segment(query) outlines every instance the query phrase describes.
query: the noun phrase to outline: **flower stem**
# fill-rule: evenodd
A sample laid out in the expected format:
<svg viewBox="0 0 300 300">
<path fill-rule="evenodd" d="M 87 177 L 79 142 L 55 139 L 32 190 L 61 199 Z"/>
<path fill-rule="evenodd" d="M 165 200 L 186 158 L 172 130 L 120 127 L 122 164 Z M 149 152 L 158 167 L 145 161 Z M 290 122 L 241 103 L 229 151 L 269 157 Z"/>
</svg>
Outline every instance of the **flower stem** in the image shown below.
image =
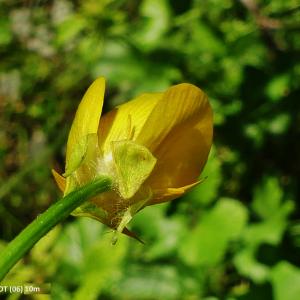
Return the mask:
<svg viewBox="0 0 300 300">
<path fill-rule="evenodd" d="M 90 198 L 100 193 L 107 191 L 111 189 L 111 179 L 108 177 L 102 177 L 74 191 L 62 198 L 51 206 L 45 212 L 40 215 L 22 231 L 21 231 L 17 237 L 12 240 L 0 255 L 0 282 L 9 271 L 38 241 L 56 225 L 64 219 L 77 207 Z"/>
</svg>

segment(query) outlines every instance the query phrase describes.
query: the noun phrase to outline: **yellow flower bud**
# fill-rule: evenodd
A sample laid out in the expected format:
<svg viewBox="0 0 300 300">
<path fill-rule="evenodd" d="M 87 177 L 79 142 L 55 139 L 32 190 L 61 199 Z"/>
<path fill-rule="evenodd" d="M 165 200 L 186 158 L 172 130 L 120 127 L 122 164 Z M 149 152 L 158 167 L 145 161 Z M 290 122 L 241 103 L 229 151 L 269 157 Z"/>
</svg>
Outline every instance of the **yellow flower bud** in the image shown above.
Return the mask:
<svg viewBox="0 0 300 300">
<path fill-rule="evenodd" d="M 146 206 L 172 200 L 182 195 L 195 185 L 199 183 L 198 178 L 206 162 L 212 144 L 213 126 L 213 114 L 206 95 L 202 90 L 191 84 L 184 83 L 173 86 L 162 93 L 146 93 L 114 109 L 101 117 L 105 86 L 105 80 L 101 77 L 94 81 L 85 94 L 79 106 L 68 137 L 65 172 L 62 176 L 53 170 L 54 177 L 60 189 L 67 194 L 77 187 L 85 184 L 98 176 L 105 174 L 113 178 L 114 184 L 114 189 L 97 196 L 74 211 L 75 216 L 88 216 L 96 219 L 117 231 L 135 237 L 126 227 L 133 215 Z"/>
</svg>

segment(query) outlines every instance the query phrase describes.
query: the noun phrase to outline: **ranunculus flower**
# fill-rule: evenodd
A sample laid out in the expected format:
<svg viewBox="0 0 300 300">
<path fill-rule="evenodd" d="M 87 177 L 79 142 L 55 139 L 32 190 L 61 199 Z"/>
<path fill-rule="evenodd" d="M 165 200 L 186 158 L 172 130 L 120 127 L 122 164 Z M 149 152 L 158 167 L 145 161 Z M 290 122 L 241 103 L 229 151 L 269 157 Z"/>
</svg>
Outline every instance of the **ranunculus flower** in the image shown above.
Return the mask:
<svg viewBox="0 0 300 300">
<path fill-rule="evenodd" d="M 136 237 L 126 227 L 133 215 L 146 206 L 160 203 L 177 198 L 199 183 L 198 178 L 206 162 L 212 144 L 213 124 L 212 111 L 207 98 L 203 91 L 191 84 L 184 83 L 173 86 L 161 93 L 145 93 L 130 101 L 117 107 L 100 118 L 103 104 L 105 85 L 105 79 L 101 77 L 94 81 L 85 94 L 77 110 L 69 135 L 67 144 L 65 173 L 61 176 L 53 170 L 53 174 L 60 189 L 67 194 L 77 187 L 85 184 L 98 176 L 107 175 L 113 179 L 114 185 L 113 190 L 101 194 L 75 210 L 73 214 L 77 216 L 89 216 L 96 219 L 117 231 Z"/>
</svg>

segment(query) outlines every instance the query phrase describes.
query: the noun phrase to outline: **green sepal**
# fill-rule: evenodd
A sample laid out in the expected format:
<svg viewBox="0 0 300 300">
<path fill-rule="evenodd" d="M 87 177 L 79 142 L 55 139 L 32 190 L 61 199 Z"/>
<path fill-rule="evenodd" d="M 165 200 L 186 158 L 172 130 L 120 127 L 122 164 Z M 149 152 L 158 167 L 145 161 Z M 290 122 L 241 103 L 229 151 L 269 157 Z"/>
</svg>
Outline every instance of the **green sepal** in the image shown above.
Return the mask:
<svg viewBox="0 0 300 300">
<path fill-rule="evenodd" d="M 78 207 L 71 213 L 73 216 L 80 217 L 89 217 L 97 220 L 101 222 L 102 223 L 107 225 L 107 213 L 101 208 L 92 202 L 89 201 L 82 204 L 82 205 Z"/>
<path fill-rule="evenodd" d="M 98 174 L 97 173 L 97 160 L 101 154 L 98 145 L 98 138 L 97 134 L 89 134 L 85 136 L 79 144 L 77 149 L 73 157 L 78 159 L 76 163 L 77 164 L 73 164 L 73 168 L 63 175 L 66 177 L 66 187 L 64 195 L 66 195 L 78 187 L 83 185 L 96 178 Z"/>
<path fill-rule="evenodd" d="M 144 207 L 147 202 L 152 198 L 152 192 L 150 188 L 142 188 L 138 193 L 137 197 L 141 197 L 142 200 L 136 201 L 129 206 L 125 211 L 117 228 L 116 229 L 114 236 L 112 238 L 112 244 L 116 243 L 118 239 L 118 235 L 123 232 L 127 225 L 132 219 L 135 214 Z M 138 237 L 134 236 L 133 235 L 134 238 L 143 243 Z"/>
<path fill-rule="evenodd" d="M 139 190 L 143 183 L 150 175 L 155 165 L 157 160 L 147 148 L 143 146 L 132 141 L 126 140 L 120 141 L 115 141 L 111 143 L 114 164 L 115 164 L 116 173 L 119 192 L 124 199 L 128 199 L 132 197 Z"/>
<path fill-rule="evenodd" d="M 70 154 L 68 159 L 66 162 L 66 169 L 64 174 L 63 175 L 64 177 L 68 177 L 80 166 L 84 159 L 87 151 L 88 143 L 88 135 L 84 136 L 83 136 L 73 149 L 73 150 Z"/>
</svg>

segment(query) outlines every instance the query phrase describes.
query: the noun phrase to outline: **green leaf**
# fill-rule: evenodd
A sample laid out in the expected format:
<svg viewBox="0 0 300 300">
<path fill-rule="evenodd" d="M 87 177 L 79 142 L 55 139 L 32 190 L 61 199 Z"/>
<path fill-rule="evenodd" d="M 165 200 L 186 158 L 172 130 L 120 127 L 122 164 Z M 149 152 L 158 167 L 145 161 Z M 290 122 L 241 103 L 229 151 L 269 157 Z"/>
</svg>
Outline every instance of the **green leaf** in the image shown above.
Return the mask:
<svg viewBox="0 0 300 300">
<path fill-rule="evenodd" d="M 269 273 L 269 267 L 257 261 L 255 257 L 255 249 L 251 248 L 252 247 L 248 247 L 243 250 L 239 251 L 235 256 L 233 261 L 235 266 L 240 274 L 247 277 L 251 278 L 255 283 L 262 283 L 266 281 L 268 277 Z"/>
<path fill-rule="evenodd" d="M 279 114 L 273 118 L 272 119 L 268 124 L 268 131 L 273 134 L 281 134 L 285 133 L 288 128 L 289 124 L 290 126 L 291 119 L 290 115 L 289 115 L 285 113 L 281 113 L 283 114 Z"/>
<path fill-rule="evenodd" d="M 288 93 L 289 89 L 290 82 L 290 78 L 289 74 L 284 74 L 278 75 L 271 79 L 267 86 L 266 87 L 266 93 L 273 102 L 275 102 L 279 101 Z"/>
<path fill-rule="evenodd" d="M 213 54 L 218 56 L 223 54 L 226 50 L 226 48 L 224 44 L 215 33 L 208 25 L 203 22 L 199 21 L 194 21 L 191 25 L 191 32 L 193 43 L 188 44 L 187 46 L 193 51 L 200 51 L 205 53 L 206 52 L 210 54 Z"/>
<path fill-rule="evenodd" d="M 275 217 L 264 222 L 251 224 L 245 229 L 244 236 L 244 240 L 249 244 L 257 246 L 262 243 L 266 243 L 272 245 L 278 245 L 280 242 L 287 225 L 286 219 L 279 216 L 280 217 Z"/>
<path fill-rule="evenodd" d="M 0 34 L 0 46 L 4 46 L 8 44 L 9 44 L 12 39 L 12 33 L 10 29 L 10 23 L 8 18 L 4 17 L 1 16 L 0 21 L 0 29 L 1 27 Z"/>
<path fill-rule="evenodd" d="M 262 218 L 262 219 L 266 219 L 272 216 L 277 213 L 282 201 L 283 193 L 279 185 L 278 179 L 274 177 L 264 177 L 261 185 L 256 187 L 254 191 L 254 199 L 252 205 L 252 207 L 256 214 Z"/>
<path fill-rule="evenodd" d="M 111 236 L 107 235 L 101 235 L 101 238 L 95 241 L 93 245 L 86 251 L 83 262 L 82 279 L 79 289 L 75 292 L 74 298 L 79 300 L 84 299 L 88 300 L 97 299 L 97 297 L 107 284 L 111 280 L 119 275 L 120 264 L 124 258 L 127 249 L 128 239 L 126 236 L 119 237 L 117 245 L 111 245 Z"/>
<path fill-rule="evenodd" d="M 274 300 L 295 300 L 299 298 L 300 292 L 300 269 L 285 261 L 281 261 L 273 269 L 271 273 L 271 280 L 273 288 L 274 296 Z"/>
<path fill-rule="evenodd" d="M 131 223 L 134 231 L 140 232 L 140 236 L 146 244 L 146 248 L 143 244 L 138 247 L 142 258 L 148 261 L 153 261 L 156 259 L 166 258 L 174 255 L 182 241 L 186 230 L 183 218 L 181 218 L 177 215 L 173 217 L 167 217 L 165 212 L 167 207 L 166 205 L 155 205 L 141 211 L 134 217 Z"/>
<path fill-rule="evenodd" d="M 181 279 L 180 275 L 175 267 L 171 265 L 143 265 L 128 265 L 126 269 L 126 274 L 115 286 L 112 292 L 114 296 L 113 299 L 127 299 L 138 300 L 161 299 L 171 300 L 176 299 L 182 299 L 181 288 Z"/>
<path fill-rule="evenodd" d="M 169 11 L 168 2 L 165 0 L 143 0 L 142 4 L 140 9 L 141 17 L 145 19 L 141 26 L 136 27 L 133 36 L 132 36 L 134 41 L 143 51 L 152 49 L 157 46 L 160 42 L 164 34 L 167 30 L 169 26 Z"/>
<path fill-rule="evenodd" d="M 119 273 L 120 265 L 127 251 L 128 238 L 124 236 L 120 236 L 117 244 L 113 246 L 111 243 L 111 235 L 104 234 L 102 224 L 93 220 L 86 218 L 80 218 L 65 228 L 61 235 L 57 251 L 60 253 L 59 272 L 56 276 L 56 282 L 60 285 L 64 283 L 60 281 L 68 278 L 69 282 L 76 283 L 78 288 L 73 295 L 73 299 L 96 299 L 103 289 L 112 279 L 116 279 Z"/>
<path fill-rule="evenodd" d="M 223 198 L 217 202 L 217 204 L 208 213 L 204 215 L 202 220 L 199 223 L 182 242 L 179 252 L 181 258 L 187 265 L 214 265 L 218 263 L 222 260 L 229 245 L 229 242 L 238 238 L 247 222 L 247 210 L 240 202 L 231 199 Z"/>
<path fill-rule="evenodd" d="M 249 224 L 245 229 L 243 233 L 243 240 L 245 245 L 244 249 L 237 253 L 234 258 L 234 263 L 240 274 L 241 274 L 250 278 L 255 282 L 260 283 L 264 282 L 268 279 L 270 270 L 269 267 L 257 261 L 256 257 L 256 251 L 261 244 L 266 244 L 275 246 L 279 244 L 286 229 L 288 224 L 287 218 L 294 208 L 294 203 L 291 201 L 287 201 L 283 202 L 283 193 L 279 185 L 278 180 L 274 177 L 265 177 L 260 186 L 256 187 L 254 194 L 254 199 L 252 206 L 254 210 L 263 220 L 260 222 Z"/>
<path fill-rule="evenodd" d="M 62 45 L 66 45 L 66 44 L 71 42 L 86 26 L 86 19 L 83 18 L 79 15 L 71 15 L 70 17 L 59 24 L 57 30 L 56 41 L 59 46 Z"/>
</svg>

